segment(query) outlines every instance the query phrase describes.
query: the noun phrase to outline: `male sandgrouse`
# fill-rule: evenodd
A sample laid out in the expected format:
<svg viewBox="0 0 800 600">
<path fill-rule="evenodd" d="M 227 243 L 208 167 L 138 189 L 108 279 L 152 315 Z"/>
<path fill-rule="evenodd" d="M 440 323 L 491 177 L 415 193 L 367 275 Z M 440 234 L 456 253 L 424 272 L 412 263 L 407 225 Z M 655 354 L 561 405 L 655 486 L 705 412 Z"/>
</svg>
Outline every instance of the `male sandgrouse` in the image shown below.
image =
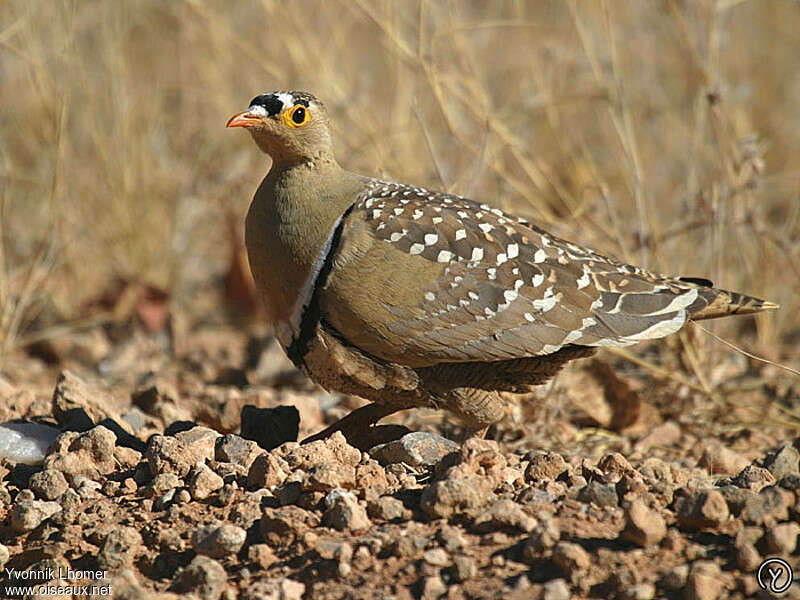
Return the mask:
<svg viewBox="0 0 800 600">
<path fill-rule="evenodd" d="M 306 92 L 274 92 L 255 96 L 247 110 L 229 119 L 227 127 L 246 127 L 261 150 L 271 156 L 273 165 L 256 192 L 246 219 L 246 244 L 252 273 L 280 344 L 295 365 L 324 388 L 363 397 L 374 402 L 357 410 L 320 434 L 325 436 L 338 428 L 355 441 L 380 418 L 403 408 L 426 406 L 446 409 L 458 415 L 472 432 L 479 432 L 505 415 L 500 391 L 523 392 L 553 376 L 566 361 L 590 355 L 598 346 L 624 346 L 678 332 L 688 321 L 776 309 L 776 304 L 712 287 L 709 281 L 659 275 L 613 259 L 554 236 L 531 223 L 490 206 L 455 195 L 357 175 L 342 169 L 334 158 L 327 111 L 321 102 Z"/>
</svg>

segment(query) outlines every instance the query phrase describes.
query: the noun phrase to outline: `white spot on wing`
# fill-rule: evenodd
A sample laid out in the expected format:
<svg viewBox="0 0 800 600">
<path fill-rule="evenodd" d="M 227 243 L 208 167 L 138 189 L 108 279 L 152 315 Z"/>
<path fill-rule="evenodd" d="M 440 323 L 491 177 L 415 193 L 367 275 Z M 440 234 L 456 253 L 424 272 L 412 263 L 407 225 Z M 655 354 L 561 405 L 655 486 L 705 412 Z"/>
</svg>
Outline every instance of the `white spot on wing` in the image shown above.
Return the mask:
<svg viewBox="0 0 800 600">
<path fill-rule="evenodd" d="M 417 243 L 413 243 L 415 244 L 412 244 L 409 251 L 411 255 L 421 254 L 423 251 L 425 247 L 423 244 Z"/>
</svg>

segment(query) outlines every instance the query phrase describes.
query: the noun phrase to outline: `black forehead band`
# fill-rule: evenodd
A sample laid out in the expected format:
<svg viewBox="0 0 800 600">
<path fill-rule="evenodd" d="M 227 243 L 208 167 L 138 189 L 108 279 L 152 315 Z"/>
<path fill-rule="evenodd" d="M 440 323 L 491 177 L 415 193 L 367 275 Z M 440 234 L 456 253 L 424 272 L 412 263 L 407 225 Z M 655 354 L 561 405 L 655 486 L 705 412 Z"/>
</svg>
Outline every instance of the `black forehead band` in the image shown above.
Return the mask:
<svg viewBox="0 0 800 600">
<path fill-rule="evenodd" d="M 263 107 L 267 112 L 269 116 L 274 116 L 280 113 L 283 108 L 283 104 L 276 94 L 262 94 L 252 99 L 249 105 L 251 106 L 256 105 Z M 299 104 L 308 107 L 309 103 L 308 99 L 301 97 L 297 97 L 293 96 L 293 100 L 295 104 Z"/>
<path fill-rule="evenodd" d="M 262 94 L 252 99 L 249 105 L 251 106 L 255 105 L 263 107 L 267 112 L 269 116 L 273 116 L 279 114 L 284 106 L 282 102 L 275 94 Z"/>
</svg>

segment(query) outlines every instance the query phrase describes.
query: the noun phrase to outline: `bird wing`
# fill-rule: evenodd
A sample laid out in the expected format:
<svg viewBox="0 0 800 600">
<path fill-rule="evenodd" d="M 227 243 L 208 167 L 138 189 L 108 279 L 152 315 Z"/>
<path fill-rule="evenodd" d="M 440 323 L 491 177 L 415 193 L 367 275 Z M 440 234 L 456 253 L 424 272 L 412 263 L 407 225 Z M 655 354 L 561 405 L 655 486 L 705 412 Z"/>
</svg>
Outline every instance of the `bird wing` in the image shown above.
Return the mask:
<svg viewBox="0 0 800 600">
<path fill-rule="evenodd" d="M 664 337 L 681 329 L 691 313 L 709 304 L 697 284 L 668 278 L 620 262 L 551 235 L 524 220 L 461 197 L 390 182 L 372 181 L 360 196 L 345 219 L 331 274 L 321 295 L 321 320 L 342 338 L 374 356 L 415 367 L 445 362 L 491 361 L 551 354 L 568 345 L 597 346 L 626 346 L 642 340 Z"/>
</svg>

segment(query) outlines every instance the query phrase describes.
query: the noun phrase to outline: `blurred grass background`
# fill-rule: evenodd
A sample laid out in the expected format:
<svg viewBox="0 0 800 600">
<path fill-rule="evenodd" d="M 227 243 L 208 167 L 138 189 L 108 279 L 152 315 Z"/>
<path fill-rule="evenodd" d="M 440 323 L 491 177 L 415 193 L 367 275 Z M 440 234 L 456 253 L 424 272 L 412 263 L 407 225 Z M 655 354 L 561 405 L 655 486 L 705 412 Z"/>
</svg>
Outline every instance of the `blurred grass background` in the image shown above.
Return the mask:
<svg viewBox="0 0 800 600">
<path fill-rule="evenodd" d="M 10 352 L 46 326 L 41 314 L 57 315 L 55 323 L 77 323 L 88 316 L 85 303 L 120 277 L 167 290 L 174 310 L 191 304 L 196 287 L 219 286 L 230 256 L 230 222 L 238 224 L 269 162 L 240 131 L 225 131 L 225 121 L 262 91 L 305 88 L 325 101 L 333 118 L 339 161 L 352 170 L 453 191 L 524 214 L 552 232 L 656 271 L 712 278 L 717 285 L 780 302 L 782 311 L 753 319 L 731 319 L 712 325 L 715 332 L 770 359 L 797 359 L 800 336 L 800 4 L 786 0 L 601 2 L 594 0 L 460 2 L 336 0 L 321 2 L 154 0 L 4 0 L 0 5 L 0 230 L 0 355 Z M 708 365 L 715 342 L 701 335 L 698 356 Z"/>
</svg>

